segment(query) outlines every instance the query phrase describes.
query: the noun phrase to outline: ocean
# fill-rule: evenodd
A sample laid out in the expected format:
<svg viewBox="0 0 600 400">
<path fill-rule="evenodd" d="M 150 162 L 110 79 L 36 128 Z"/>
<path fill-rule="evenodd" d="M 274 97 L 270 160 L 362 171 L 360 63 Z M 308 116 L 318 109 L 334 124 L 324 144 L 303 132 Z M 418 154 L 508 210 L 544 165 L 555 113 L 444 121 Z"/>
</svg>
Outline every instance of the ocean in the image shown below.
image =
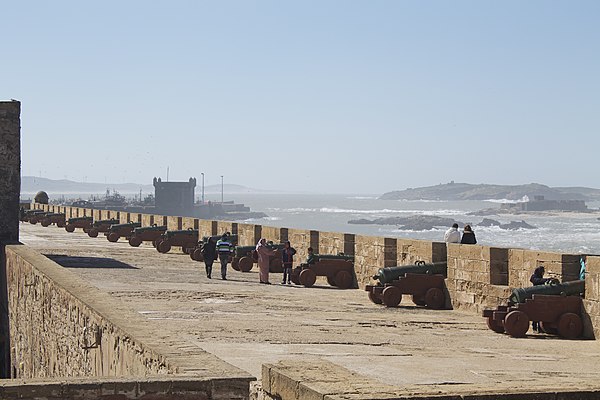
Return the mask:
<svg viewBox="0 0 600 400">
<path fill-rule="evenodd" d="M 538 229 L 503 230 L 498 227 L 477 227 L 484 217 L 467 215 L 470 212 L 490 208 L 500 208 L 500 201 L 414 201 L 380 200 L 374 195 L 258 194 L 233 194 L 225 196 L 225 200 L 233 200 L 237 203 L 243 203 L 255 211 L 261 211 L 269 216 L 266 218 L 238 221 L 243 222 L 291 228 L 350 233 L 366 235 L 443 241 L 443 236 L 447 226 L 425 231 L 413 231 L 399 230 L 397 226 L 362 225 L 348 224 L 349 220 L 362 218 L 369 219 L 384 217 L 418 215 L 431 215 L 453 218 L 457 221 L 472 224 L 479 244 L 490 246 L 532 249 L 577 254 L 600 254 L 600 212 L 588 213 L 557 213 L 547 214 L 493 215 L 485 217 L 504 223 L 523 220 Z M 599 209 L 600 202 L 588 202 L 588 208 Z M 220 201 L 220 195 L 208 195 L 207 200 Z"/>
</svg>

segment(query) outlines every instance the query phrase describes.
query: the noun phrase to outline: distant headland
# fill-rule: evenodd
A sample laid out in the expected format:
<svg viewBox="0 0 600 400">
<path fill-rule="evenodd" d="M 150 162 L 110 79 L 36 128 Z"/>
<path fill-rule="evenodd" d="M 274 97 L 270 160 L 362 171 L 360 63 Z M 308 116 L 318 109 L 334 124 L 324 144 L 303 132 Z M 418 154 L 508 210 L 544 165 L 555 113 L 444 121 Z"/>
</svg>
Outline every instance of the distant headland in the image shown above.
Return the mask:
<svg viewBox="0 0 600 400">
<path fill-rule="evenodd" d="M 525 196 L 531 199 L 540 195 L 549 200 L 574 200 L 593 201 L 600 200 L 600 189 L 581 187 L 551 187 L 541 184 L 534 183 L 521 185 L 467 184 L 453 182 L 418 188 L 410 188 L 403 190 L 387 192 L 380 196 L 379 199 L 386 200 L 436 200 L 449 201 L 472 200 L 511 200 L 515 201 L 523 199 Z"/>
</svg>

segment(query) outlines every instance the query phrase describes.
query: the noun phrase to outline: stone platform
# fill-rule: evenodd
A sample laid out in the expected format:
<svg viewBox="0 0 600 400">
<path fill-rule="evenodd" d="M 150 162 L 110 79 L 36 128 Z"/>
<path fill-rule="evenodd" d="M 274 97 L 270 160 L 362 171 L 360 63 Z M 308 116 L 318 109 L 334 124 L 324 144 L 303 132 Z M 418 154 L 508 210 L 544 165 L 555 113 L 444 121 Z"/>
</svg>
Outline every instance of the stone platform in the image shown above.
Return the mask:
<svg viewBox="0 0 600 400">
<path fill-rule="evenodd" d="M 268 392 L 288 398 L 385 398 L 538 392 L 581 392 L 581 396 L 591 396 L 600 386 L 600 370 L 597 365 L 600 347 L 596 341 L 571 341 L 531 333 L 526 339 L 516 339 L 494 333 L 487 328 L 481 316 L 461 311 L 424 309 L 414 306 L 409 299 L 404 299 L 399 308 L 389 309 L 371 303 L 363 290 L 336 290 L 320 280 L 314 288 L 278 285 L 280 274 L 271 274 L 272 285 L 259 285 L 257 271 L 242 273 L 229 269 L 227 282 L 219 279 L 219 264 L 215 264 L 212 280 L 206 279 L 204 265 L 175 250 L 168 254 L 160 254 L 148 243 L 134 249 L 124 241 L 109 243 L 105 237 L 90 238 L 79 230 L 71 234 L 62 229 L 21 224 L 20 238 L 23 243 L 48 256 L 71 272 L 108 295 L 118 304 L 135 312 L 181 348 L 200 348 L 260 379 Z M 320 382 L 312 397 L 299 395 L 300 381 L 305 386 L 311 382 Z"/>
</svg>

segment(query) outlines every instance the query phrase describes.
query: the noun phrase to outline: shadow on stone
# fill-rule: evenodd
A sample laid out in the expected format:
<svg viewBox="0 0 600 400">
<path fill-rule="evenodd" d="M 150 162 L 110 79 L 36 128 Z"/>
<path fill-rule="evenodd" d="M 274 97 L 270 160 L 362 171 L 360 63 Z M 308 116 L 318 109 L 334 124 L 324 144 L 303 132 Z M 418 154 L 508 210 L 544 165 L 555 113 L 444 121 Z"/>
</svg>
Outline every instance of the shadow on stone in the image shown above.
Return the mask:
<svg viewBox="0 0 600 400">
<path fill-rule="evenodd" d="M 46 257 L 66 268 L 95 268 L 118 269 L 138 269 L 138 268 L 122 262 L 111 258 L 95 257 L 80 257 L 63 255 L 53 254 L 45 254 Z"/>
</svg>

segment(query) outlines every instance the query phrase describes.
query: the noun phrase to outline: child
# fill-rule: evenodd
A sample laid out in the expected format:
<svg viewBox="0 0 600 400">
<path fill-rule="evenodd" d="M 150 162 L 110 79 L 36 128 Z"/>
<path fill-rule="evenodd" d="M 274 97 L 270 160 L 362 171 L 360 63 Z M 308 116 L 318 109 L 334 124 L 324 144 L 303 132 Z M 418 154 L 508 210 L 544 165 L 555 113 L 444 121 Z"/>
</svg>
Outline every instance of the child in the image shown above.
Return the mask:
<svg viewBox="0 0 600 400">
<path fill-rule="evenodd" d="M 291 246 L 290 241 L 286 241 L 284 249 L 282 251 L 283 273 L 283 277 L 282 284 L 286 284 L 286 278 L 287 280 L 287 284 L 291 284 L 291 273 L 293 261 L 293 257 L 296 253 L 296 250 Z"/>
</svg>

